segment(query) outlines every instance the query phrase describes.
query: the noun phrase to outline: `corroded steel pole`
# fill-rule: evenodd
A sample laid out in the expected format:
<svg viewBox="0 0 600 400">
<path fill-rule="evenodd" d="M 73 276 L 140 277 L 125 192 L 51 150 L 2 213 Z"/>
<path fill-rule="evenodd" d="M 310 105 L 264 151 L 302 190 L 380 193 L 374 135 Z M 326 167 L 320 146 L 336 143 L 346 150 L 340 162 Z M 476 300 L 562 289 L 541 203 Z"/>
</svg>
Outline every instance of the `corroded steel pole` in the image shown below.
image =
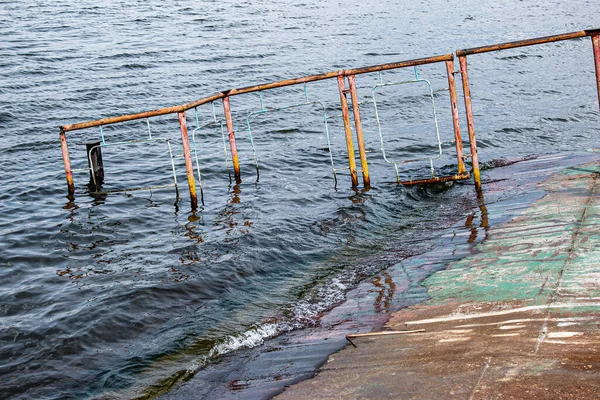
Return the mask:
<svg viewBox="0 0 600 400">
<path fill-rule="evenodd" d="M 349 166 L 352 183 L 352 187 L 357 187 L 358 185 L 355 157 L 351 126 L 349 117 L 348 106 L 346 95 L 345 80 L 344 76 L 341 74 L 337 76 L 342 112 L 348 155 Z"/>
<path fill-rule="evenodd" d="M 234 176 L 237 184 L 241 184 L 241 175 L 240 171 L 239 158 L 237 150 L 235 136 L 231 114 L 229 97 L 225 97 L 223 100 L 224 112 L 226 119 L 226 123 L 229 135 L 229 140 L 232 158 L 232 162 L 234 170 Z"/>
<path fill-rule="evenodd" d="M 458 166 L 458 175 L 462 175 L 467 171 L 464 162 L 462 140 L 460 128 L 458 105 L 457 97 L 454 74 L 454 61 L 446 61 L 447 76 L 448 80 L 451 105 L 451 109 L 454 129 L 454 135 L 457 158 Z"/>
<path fill-rule="evenodd" d="M 70 160 L 65 132 L 61 128 L 60 135 L 60 141 L 63 159 L 64 168 L 68 187 L 68 195 L 73 196 L 75 190 L 74 185 Z"/>
<path fill-rule="evenodd" d="M 503 43 L 496 44 L 460 50 L 456 52 L 457 56 L 463 56 L 477 54 L 521 47 L 548 43 L 579 38 L 587 36 L 592 31 L 577 31 L 577 32 L 541 37 L 536 38 Z"/>
<path fill-rule="evenodd" d="M 481 193 L 481 182 L 475 135 L 471 99 L 466 56 L 459 56 L 460 70 L 461 71 L 462 83 L 464 97 L 468 131 L 471 152 L 472 170 L 476 191 Z"/>
<path fill-rule="evenodd" d="M 350 89 L 352 104 L 355 127 L 360 159 L 361 163 L 363 182 L 365 188 L 370 187 L 370 179 L 367 160 L 362 127 L 360 115 L 359 102 L 356 87 L 355 76 L 351 74 L 348 78 Z"/>
<path fill-rule="evenodd" d="M 194 212 L 197 209 L 198 203 L 195 183 L 194 172 L 191 156 L 190 148 L 188 138 L 188 133 L 187 129 L 185 111 L 182 111 L 177 113 L 180 125 L 183 147 L 185 163 L 190 195 L 191 207 Z"/>
<path fill-rule="evenodd" d="M 593 46 L 595 66 L 597 86 L 599 102 L 599 108 L 600 106 L 600 35 L 596 34 L 591 37 Z"/>
</svg>

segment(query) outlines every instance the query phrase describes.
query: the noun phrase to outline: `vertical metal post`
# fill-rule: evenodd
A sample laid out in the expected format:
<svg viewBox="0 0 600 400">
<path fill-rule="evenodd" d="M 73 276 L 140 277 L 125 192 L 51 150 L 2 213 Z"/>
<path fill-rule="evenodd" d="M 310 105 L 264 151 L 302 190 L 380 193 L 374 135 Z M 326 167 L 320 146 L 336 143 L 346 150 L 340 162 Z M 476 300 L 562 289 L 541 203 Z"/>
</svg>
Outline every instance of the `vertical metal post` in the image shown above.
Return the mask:
<svg viewBox="0 0 600 400">
<path fill-rule="evenodd" d="M 104 173 L 100 141 L 94 141 L 86 143 L 86 151 L 88 160 L 88 164 L 90 171 L 90 181 L 95 185 L 97 190 L 104 181 Z"/>
<path fill-rule="evenodd" d="M 60 134 L 60 141 L 63 159 L 64 167 L 68 188 L 68 192 L 69 196 L 73 196 L 75 190 L 73 180 L 71 167 L 66 137 L 66 133 L 61 129 Z"/>
<path fill-rule="evenodd" d="M 345 79 L 343 75 L 338 75 L 338 84 L 341 103 L 342 113 L 344 124 L 346 142 L 347 146 L 349 165 L 350 172 L 352 183 L 352 187 L 358 187 L 358 181 L 356 171 L 356 166 L 351 126 L 349 117 L 348 106 L 346 95 L 347 92 L 345 86 Z"/>
<path fill-rule="evenodd" d="M 185 111 L 180 111 L 182 112 L 178 112 L 178 117 L 180 125 L 186 169 L 187 176 L 190 194 L 191 207 L 194 212 L 197 208 L 198 204 L 194 174 L 190 149 L 188 138 L 188 134 L 186 122 L 186 118 Z"/>
<path fill-rule="evenodd" d="M 454 129 L 454 135 L 457 158 L 458 166 L 458 175 L 462 175 L 467 171 L 464 162 L 462 140 L 460 128 L 458 105 L 457 97 L 454 74 L 454 62 L 451 60 L 445 62 L 447 71 L 447 75 L 451 105 L 451 109 Z"/>
<path fill-rule="evenodd" d="M 594 54 L 595 67 L 597 86 L 599 102 L 599 108 L 600 106 L 600 35 L 594 35 L 591 37 L 592 41 Z"/>
<path fill-rule="evenodd" d="M 229 135 L 229 140 L 232 158 L 235 179 L 237 184 L 241 184 L 241 178 L 239 160 L 236 144 L 234 131 L 230 108 L 230 101 L 229 97 L 224 97 L 223 100 L 224 112 L 226 120 L 226 123 Z"/>
<path fill-rule="evenodd" d="M 348 80 L 350 88 L 355 128 L 361 165 L 364 188 L 370 187 L 370 179 L 366 154 L 362 127 L 360 115 L 359 102 L 357 94 L 355 78 L 354 74 L 353 75 L 348 76 Z"/>
<path fill-rule="evenodd" d="M 470 146 L 471 152 L 472 170 L 476 191 L 481 192 L 481 182 L 475 135 L 471 99 L 466 56 L 459 56 L 460 69 L 461 73 L 464 98 L 467 121 Z"/>
</svg>

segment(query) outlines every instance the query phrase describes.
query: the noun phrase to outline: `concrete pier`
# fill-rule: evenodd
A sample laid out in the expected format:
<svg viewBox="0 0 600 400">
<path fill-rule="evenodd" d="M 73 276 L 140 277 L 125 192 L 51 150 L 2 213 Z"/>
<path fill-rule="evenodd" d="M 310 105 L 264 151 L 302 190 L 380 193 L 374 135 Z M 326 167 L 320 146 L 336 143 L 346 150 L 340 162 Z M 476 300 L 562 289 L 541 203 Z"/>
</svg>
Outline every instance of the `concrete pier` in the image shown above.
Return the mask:
<svg viewBox="0 0 600 400">
<path fill-rule="evenodd" d="M 431 300 L 394 312 L 383 330 L 426 330 L 420 333 L 360 338 L 353 339 L 357 347 L 349 346 L 331 356 L 314 378 L 288 387 L 277 399 L 381 399 L 385 398 L 404 399 L 515 399 L 520 398 L 575 399 L 597 399 L 600 391 L 600 221 L 598 191 L 599 164 L 595 162 L 565 169 L 540 185 L 546 194 L 507 223 L 491 227 L 485 240 L 476 246 L 473 253 L 450 264 L 423 282 Z"/>
</svg>

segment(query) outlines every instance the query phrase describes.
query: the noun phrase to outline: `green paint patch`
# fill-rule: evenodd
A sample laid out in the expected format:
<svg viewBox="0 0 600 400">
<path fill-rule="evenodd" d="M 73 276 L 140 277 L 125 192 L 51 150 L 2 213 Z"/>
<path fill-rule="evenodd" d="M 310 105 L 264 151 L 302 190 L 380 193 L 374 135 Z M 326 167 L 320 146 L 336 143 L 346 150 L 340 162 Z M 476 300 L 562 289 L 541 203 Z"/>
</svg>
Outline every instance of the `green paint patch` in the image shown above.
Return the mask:
<svg viewBox="0 0 600 400">
<path fill-rule="evenodd" d="M 544 197 L 522 212 L 517 218 L 501 227 L 493 228 L 488 238 L 477 246 L 475 254 L 448 265 L 447 269 L 431 276 L 424 283 L 432 299 L 427 303 L 432 305 L 453 302 L 489 302 L 524 301 L 529 304 L 544 305 L 564 298 L 589 299 L 600 298 L 600 249 L 600 211 L 600 203 L 595 195 L 595 187 L 600 165 L 595 163 L 567 169 L 542 185 L 548 192 Z M 596 306 L 574 304 L 568 312 L 587 312 L 600 309 Z"/>
</svg>

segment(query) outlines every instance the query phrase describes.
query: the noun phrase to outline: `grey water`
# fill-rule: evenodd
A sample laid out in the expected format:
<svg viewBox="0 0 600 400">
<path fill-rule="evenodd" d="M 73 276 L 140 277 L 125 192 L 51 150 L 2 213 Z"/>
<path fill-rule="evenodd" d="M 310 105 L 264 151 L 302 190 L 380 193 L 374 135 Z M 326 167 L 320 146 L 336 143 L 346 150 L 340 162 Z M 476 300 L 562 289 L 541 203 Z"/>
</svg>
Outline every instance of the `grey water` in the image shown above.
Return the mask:
<svg viewBox="0 0 600 400">
<path fill-rule="evenodd" d="M 352 67 L 406 60 L 451 52 L 457 49 L 598 27 L 597 3 L 593 1 L 0 1 L 0 398 L 127 398 L 144 394 L 144 388 L 170 384 L 183 370 L 193 374 L 218 356 L 260 344 L 265 338 L 316 324 L 322 314 L 339 302 L 352 287 L 401 258 L 416 253 L 443 228 L 467 217 L 477 203 L 471 184 L 404 188 L 391 183 L 396 179 L 393 167 L 384 161 L 373 105 L 373 89 L 380 82 L 407 81 L 415 78 L 412 68 L 357 77 L 373 187 L 369 191 L 352 191 L 347 170 L 333 178 L 320 103 L 276 112 L 253 114 L 261 109 L 261 98 L 252 94 L 231 98 L 243 180 L 239 186 L 232 182 L 219 124 L 210 124 L 215 119 L 223 122 L 222 103 L 187 111 L 190 136 L 193 131 L 203 185 L 204 206 L 191 212 L 176 115 L 104 127 L 102 133 L 109 144 L 133 139 L 169 138 L 179 188 L 97 195 L 90 192 L 86 172 L 75 172 L 76 198 L 68 199 L 61 157 L 58 126 L 115 115 L 178 105 L 230 88 Z M 468 58 L 480 159 L 486 165 L 493 160 L 598 148 L 597 126 L 600 119 L 590 38 L 474 56 Z M 433 111 L 426 87 L 422 83 L 381 87 L 375 91 L 386 155 L 393 160 L 419 157 L 426 161 L 406 165 L 400 171 L 403 178 L 419 178 L 431 174 L 428 158 L 437 155 Z M 103 147 L 107 190 L 174 183 L 168 146 L 165 141 Z M 269 109 L 306 102 L 322 102 L 327 117 L 335 168 L 343 169 L 347 163 L 336 81 L 323 82 L 263 92 L 263 105 Z M 434 161 L 436 175 L 454 174 L 455 162 L 447 85 L 443 63 L 418 68 L 419 77 L 431 81 L 444 155 Z M 101 132 L 96 128 L 68 133 L 73 168 L 86 168 L 85 141 L 99 140 Z M 253 135 L 261 178 L 257 182 L 248 126 Z"/>
</svg>

